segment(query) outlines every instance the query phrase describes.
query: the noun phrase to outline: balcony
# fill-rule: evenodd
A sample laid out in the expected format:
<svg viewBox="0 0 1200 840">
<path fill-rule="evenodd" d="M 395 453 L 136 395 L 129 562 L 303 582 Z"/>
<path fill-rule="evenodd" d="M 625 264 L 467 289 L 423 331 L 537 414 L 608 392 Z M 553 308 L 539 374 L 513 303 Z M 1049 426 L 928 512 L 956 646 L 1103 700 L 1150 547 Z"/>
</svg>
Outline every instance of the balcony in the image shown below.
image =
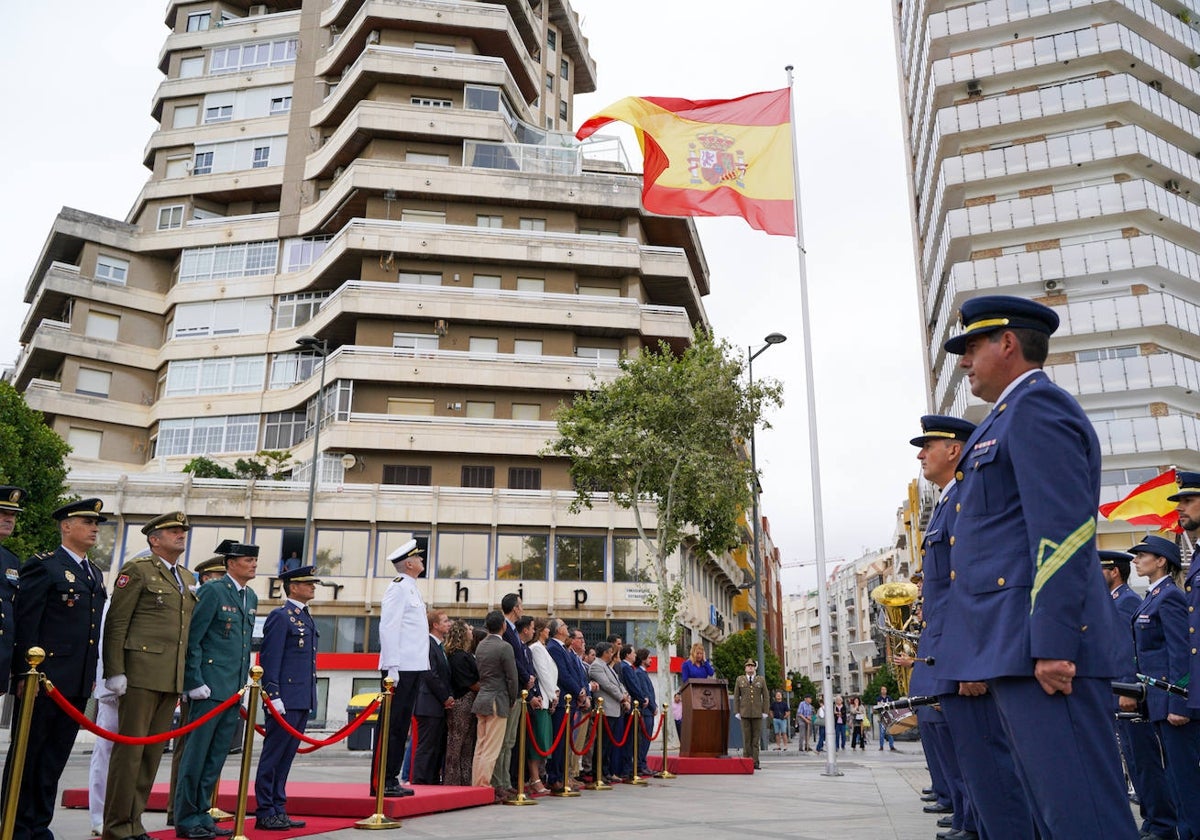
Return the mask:
<svg viewBox="0 0 1200 840">
<path fill-rule="evenodd" d="M 1174 414 L 1162 417 L 1146 417 L 1100 421 L 1093 424 L 1100 440 L 1102 454 L 1105 458 L 1123 454 L 1161 453 L 1157 463 L 1170 463 L 1174 461 L 1189 462 L 1200 449 L 1200 419 L 1193 416 Z"/>
</svg>

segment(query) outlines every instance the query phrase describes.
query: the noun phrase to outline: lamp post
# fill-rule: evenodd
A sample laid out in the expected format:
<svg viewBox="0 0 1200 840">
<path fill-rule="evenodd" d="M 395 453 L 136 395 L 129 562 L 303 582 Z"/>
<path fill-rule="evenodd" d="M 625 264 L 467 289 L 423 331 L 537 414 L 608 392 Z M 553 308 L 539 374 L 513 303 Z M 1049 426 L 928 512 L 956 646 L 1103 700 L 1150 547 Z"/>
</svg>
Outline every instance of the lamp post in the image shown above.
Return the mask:
<svg viewBox="0 0 1200 840">
<path fill-rule="evenodd" d="M 329 351 L 327 339 L 320 339 L 310 336 L 302 336 L 295 341 L 296 346 L 314 353 L 320 357 L 321 361 L 319 384 L 315 407 L 315 427 L 313 453 L 311 464 L 302 556 L 309 565 L 315 565 L 315 551 L 314 512 L 315 494 L 318 480 L 320 451 L 319 447 L 322 416 L 322 406 L 326 367 L 325 362 Z"/>
<path fill-rule="evenodd" d="M 753 526 L 753 558 L 755 577 L 756 643 L 756 654 L 759 670 L 765 680 L 764 619 L 763 587 L 762 583 L 763 569 L 761 553 L 761 519 L 759 511 L 759 485 L 756 458 L 755 432 L 757 424 L 756 418 L 751 428 L 750 441 L 750 450 L 753 479 L 752 502 Z M 753 361 L 772 346 L 783 343 L 787 340 L 786 336 L 774 331 L 764 338 L 765 344 L 756 351 L 748 347 L 748 377 L 751 391 L 754 385 L 753 368 Z M 767 729 L 764 725 L 761 732 L 761 748 L 766 748 L 769 744 Z"/>
</svg>

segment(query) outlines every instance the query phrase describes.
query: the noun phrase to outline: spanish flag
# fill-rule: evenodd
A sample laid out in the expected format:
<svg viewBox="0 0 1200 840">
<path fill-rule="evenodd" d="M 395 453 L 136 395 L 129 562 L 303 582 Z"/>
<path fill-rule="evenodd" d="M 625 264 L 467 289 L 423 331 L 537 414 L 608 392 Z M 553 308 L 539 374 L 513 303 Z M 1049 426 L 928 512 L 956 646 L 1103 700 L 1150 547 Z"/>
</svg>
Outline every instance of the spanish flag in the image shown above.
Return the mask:
<svg viewBox="0 0 1200 840">
<path fill-rule="evenodd" d="M 1151 526 L 1163 530 L 1180 531 L 1175 503 L 1166 498 L 1177 491 L 1176 474 L 1174 468 L 1140 485 L 1124 498 L 1119 501 L 1103 504 L 1099 508 L 1100 513 L 1110 520 L 1126 521 L 1135 525 Z"/>
<path fill-rule="evenodd" d="M 774 91 L 753 93 L 733 100 L 696 100 L 654 97 L 626 97 L 587 120 L 575 134 L 581 141 L 612 120 L 619 120 L 635 127 L 644 158 L 643 206 L 648 211 L 664 215 L 685 216 L 741 216 L 754 228 L 776 235 L 796 236 L 791 122 L 790 91 L 786 88 Z"/>
</svg>

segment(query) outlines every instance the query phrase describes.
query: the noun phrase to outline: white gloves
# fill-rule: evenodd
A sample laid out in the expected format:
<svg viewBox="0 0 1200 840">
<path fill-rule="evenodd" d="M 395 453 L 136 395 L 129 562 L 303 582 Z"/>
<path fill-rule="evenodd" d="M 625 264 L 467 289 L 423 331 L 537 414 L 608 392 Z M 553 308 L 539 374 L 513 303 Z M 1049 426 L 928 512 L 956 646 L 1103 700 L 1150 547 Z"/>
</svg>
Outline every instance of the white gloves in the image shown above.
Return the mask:
<svg viewBox="0 0 1200 840">
<path fill-rule="evenodd" d="M 387 673 L 387 677 L 393 679 L 394 683 L 398 685 L 398 669 L 389 669 Z"/>
<path fill-rule="evenodd" d="M 123 674 L 110 677 L 105 679 L 105 688 L 109 691 L 118 696 L 122 696 L 126 693 L 128 686 L 127 676 Z"/>
<path fill-rule="evenodd" d="M 203 684 L 187 691 L 188 698 L 192 700 L 203 700 L 208 699 L 211 695 L 211 689 L 205 684 Z"/>
<path fill-rule="evenodd" d="M 763 719 L 767 719 L 768 717 L 768 713 L 763 713 L 762 716 Z"/>
<path fill-rule="evenodd" d="M 284 715 L 286 712 L 286 707 L 282 698 L 275 698 L 270 700 L 271 704 L 280 715 Z"/>
<path fill-rule="evenodd" d="M 741 720 L 741 716 L 740 713 L 735 713 L 735 719 L 740 720 Z"/>
</svg>

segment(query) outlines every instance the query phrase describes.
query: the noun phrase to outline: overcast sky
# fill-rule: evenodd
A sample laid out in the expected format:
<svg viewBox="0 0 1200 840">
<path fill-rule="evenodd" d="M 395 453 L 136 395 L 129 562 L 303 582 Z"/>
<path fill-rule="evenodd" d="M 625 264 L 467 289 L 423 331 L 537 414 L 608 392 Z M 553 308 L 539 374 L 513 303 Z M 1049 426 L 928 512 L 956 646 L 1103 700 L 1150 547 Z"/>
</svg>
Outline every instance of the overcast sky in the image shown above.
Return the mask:
<svg viewBox="0 0 1200 840">
<path fill-rule="evenodd" d="M 688 0 L 575 0 L 600 75 L 598 92 L 576 99 L 575 124 L 625 95 L 724 98 L 786 86 L 785 65 L 795 65 L 796 121 L 813 338 L 827 555 L 831 564 L 889 544 L 907 483 L 917 474 L 914 448 L 908 445 L 926 404 L 900 114 L 891 3 L 878 0 L 840 3 Z M 140 158 L 155 123 L 149 118 L 150 98 L 162 78 L 155 66 L 166 31 L 163 0 L 42 0 L 5 9 L 10 38 L 0 58 L 7 89 L 9 128 L 0 139 L 8 184 L 0 210 L 0 251 L 8 255 L 1 275 L 6 303 L 0 310 L 0 364 L 15 360 L 26 283 L 54 216 L 62 205 L 123 219 L 147 176 Z M 758 347 L 769 332 L 782 332 L 790 339 L 756 359 L 755 376 L 772 376 L 784 382 L 786 403 L 757 438 L 765 512 L 786 563 L 810 563 L 815 553 L 796 243 L 750 229 L 740 218 L 698 220 L 713 287 L 705 307 L 718 334 L 738 345 Z M 815 583 L 810 567 L 785 572 L 785 591 Z"/>
</svg>

